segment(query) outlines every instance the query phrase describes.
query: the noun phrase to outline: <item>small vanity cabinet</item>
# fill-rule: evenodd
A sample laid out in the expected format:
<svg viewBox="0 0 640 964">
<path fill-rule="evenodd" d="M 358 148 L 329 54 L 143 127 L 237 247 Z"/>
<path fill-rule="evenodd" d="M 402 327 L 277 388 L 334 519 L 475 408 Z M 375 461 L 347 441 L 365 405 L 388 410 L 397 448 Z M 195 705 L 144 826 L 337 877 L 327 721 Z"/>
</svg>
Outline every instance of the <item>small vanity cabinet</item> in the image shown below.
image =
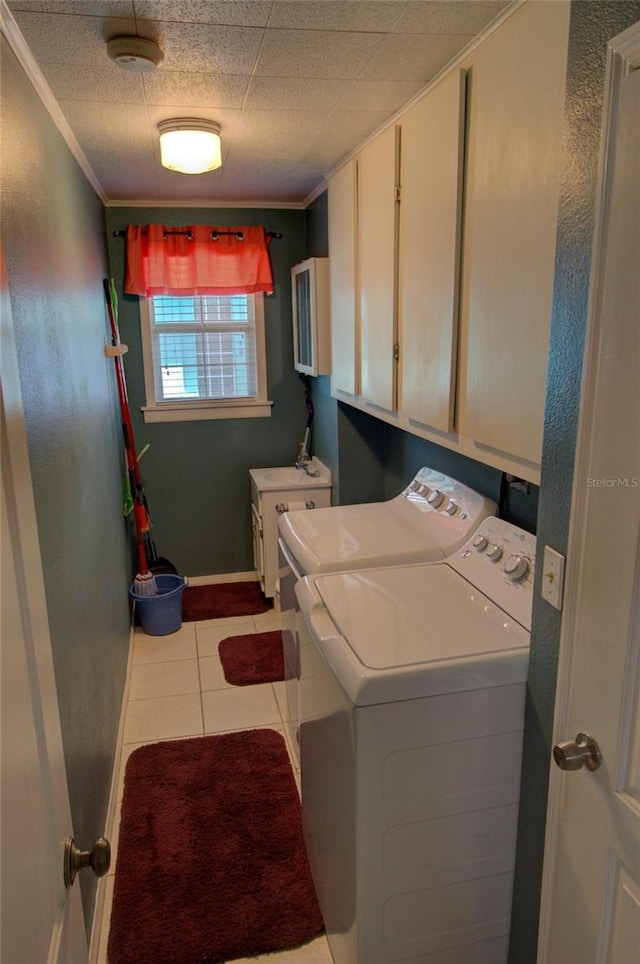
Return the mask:
<svg viewBox="0 0 640 964">
<path fill-rule="evenodd" d="M 262 590 L 267 598 L 275 595 L 278 572 L 278 519 L 283 512 L 326 507 L 331 504 L 331 472 L 314 457 L 309 464 L 309 470 L 318 474 L 312 476 L 294 466 L 250 470 L 252 498 L 252 524 L 254 563 Z"/>
<path fill-rule="evenodd" d="M 291 270 L 294 355 L 294 368 L 301 373 L 313 376 L 329 374 L 331 369 L 329 300 L 329 258 L 312 258 L 295 265 Z"/>
</svg>

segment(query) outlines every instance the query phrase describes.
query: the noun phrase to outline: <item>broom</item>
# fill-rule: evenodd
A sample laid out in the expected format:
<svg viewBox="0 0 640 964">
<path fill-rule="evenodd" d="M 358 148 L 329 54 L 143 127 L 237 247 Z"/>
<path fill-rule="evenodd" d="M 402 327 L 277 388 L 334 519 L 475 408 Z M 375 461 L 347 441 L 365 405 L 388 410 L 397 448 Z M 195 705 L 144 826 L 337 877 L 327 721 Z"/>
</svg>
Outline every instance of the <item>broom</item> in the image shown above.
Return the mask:
<svg viewBox="0 0 640 964">
<path fill-rule="evenodd" d="M 136 548 L 138 564 L 138 571 L 134 579 L 134 591 L 137 596 L 153 596 L 159 594 L 155 577 L 149 568 L 145 546 L 145 538 L 149 536 L 150 521 L 139 469 L 122 360 L 122 352 L 113 353 L 115 365 L 117 386 L 122 418 L 122 425 L 130 490 L 133 501 L 133 510 L 136 535 Z M 103 284 L 111 330 L 112 345 L 115 349 L 121 346 L 110 281 L 104 278 Z"/>
</svg>

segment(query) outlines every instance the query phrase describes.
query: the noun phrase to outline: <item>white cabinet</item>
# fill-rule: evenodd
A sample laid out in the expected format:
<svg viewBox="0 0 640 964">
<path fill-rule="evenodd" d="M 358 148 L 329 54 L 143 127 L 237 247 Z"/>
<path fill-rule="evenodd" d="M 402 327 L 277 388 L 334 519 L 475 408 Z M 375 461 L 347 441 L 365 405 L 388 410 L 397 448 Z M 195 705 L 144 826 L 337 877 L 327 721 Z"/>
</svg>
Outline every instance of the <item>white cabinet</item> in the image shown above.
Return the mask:
<svg viewBox="0 0 640 964">
<path fill-rule="evenodd" d="M 399 304 L 401 367 L 401 410 L 407 418 L 445 432 L 453 431 L 454 419 L 457 353 L 465 114 L 465 73 L 459 70 L 453 72 L 402 117 L 402 129 Z"/>
<path fill-rule="evenodd" d="M 309 464 L 310 470 L 318 475 L 310 476 L 303 471 L 290 467 L 250 470 L 252 502 L 252 526 L 254 565 L 265 597 L 274 597 L 278 575 L 278 519 L 283 512 L 326 507 L 331 504 L 331 472 L 314 457 Z"/>
<path fill-rule="evenodd" d="M 394 411 L 397 406 L 397 248 L 400 127 L 386 130 L 364 147 L 360 154 L 331 177 L 328 188 L 331 335 L 332 343 L 332 393 L 337 397 L 345 394 L 387 411 Z"/>
<path fill-rule="evenodd" d="M 461 368 L 458 430 L 483 446 L 538 464 L 541 454 L 558 205 L 569 15 L 569 3 L 528 3 L 480 46 L 474 55 L 469 103 L 464 251 L 461 314 Z"/>
<path fill-rule="evenodd" d="M 329 271 L 327 258 L 311 258 L 294 266 L 291 270 L 292 304 L 294 355 L 294 369 L 310 376 L 327 375 L 331 371 L 329 313 Z"/>
<path fill-rule="evenodd" d="M 329 241 L 332 327 L 334 340 L 332 395 L 404 430 L 536 483 L 539 479 L 554 268 L 570 2 L 541 3 L 530 0 L 515 8 L 451 71 L 360 151 L 359 155 L 329 180 Z M 348 272 L 340 260 L 347 253 Z"/>
<path fill-rule="evenodd" d="M 398 178 L 400 142 L 400 127 L 389 127 L 364 148 L 358 158 L 358 263 L 361 337 L 361 393 L 364 400 L 392 412 L 397 406 L 397 261 Z"/>
<path fill-rule="evenodd" d="M 357 161 L 352 160 L 331 177 L 328 187 L 328 232 L 330 259 L 329 281 L 330 289 L 331 355 L 331 387 L 333 392 L 339 391 L 354 396 L 360 392 L 359 316 L 356 282 L 356 214 L 357 192 Z"/>
</svg>

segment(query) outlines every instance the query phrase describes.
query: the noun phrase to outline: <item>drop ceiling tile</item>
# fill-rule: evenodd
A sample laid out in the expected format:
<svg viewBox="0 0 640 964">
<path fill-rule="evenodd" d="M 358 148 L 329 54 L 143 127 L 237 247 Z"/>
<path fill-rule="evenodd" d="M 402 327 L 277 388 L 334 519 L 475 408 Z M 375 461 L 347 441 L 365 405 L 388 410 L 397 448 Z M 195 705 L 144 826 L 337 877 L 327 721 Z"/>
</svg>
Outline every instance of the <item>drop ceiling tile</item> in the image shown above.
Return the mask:
<svg viewBox="0 0 640 964">
<path fill-rule="evenodd" d="M 364 33 L 321 31 L 274 30 L 268 29 L 265 36 L 254 74 L 294 78 L 305 77 L 336 79 L 357 77 L 375 50 L 380 41 L 380 34 Z"/>
<path fill-rule="evenodd" d="M 149 123 L 140 124 L 140 109 L 134 105 L 71 101 L 59 101 L 60 106 L 72 130 L 89 160 L 97 155 L 104 155 L 110 163 L 124 164 L 139 163 L 142 156 L 152 158 L 155 147 L 155 140 L 151 133 Z"/>
<path fill-rule="evenodd" d="M 340 80 L 299 78 L 294 85 L 289 78 L 259 76 L 252 78 L 244 106 L 248 109 L 288 109 L 301 110 L 332 109 L 338 102 L 349 86 L 349 80 Z"/>
<path fill-rule="evenodd" d="M 214 108 L 238 108 L 242 107 L 250 76 L 190 72 L 184 73 L 161 69 L 153 73 L 145 75 L 142 81 L 146 102 L 150 105 Z"/>
<path fill-rule="evenodd" d="M 355 80 L 350 86 L 337 106 L 341 110 L 352 110 L 377 111 L 387 110 L 391 112 L 398 110 L 420 91 L 424 85 L 420 82 L 373 81 Z"/>
<path fill-rule="evenodd" d="M 471 41 L 467 35 L 399 34 L 389 34 L 382 43 L 379 49 L 360 75 L 360 80 L 412 81 L 426 84 L 460 52 Z"/>
<path fill-rule="evenodd" d="M 385 32 L 392 29 L 408 4 L 405 0 L 378 0 L 335 2 L 335 0 L 275 0 L 269 22 L 269 28 L 282 27 L 300 29 Z"/>
<path fill-rule="evenodd" d="M 163 69 L 174 71 L 225 73 L 235 75 L 248 75 L 252 72 L 264 32 L 261 28 L 234 26 L 221 26 L 205 24 L 145 21 L 153 31 L 157 30 L 159 43 L 164 55 Z"/>
<path fill-rule="evenodd" d="M 154 20 L 248 26 L 265 26 L 267 22 L 272 0 L 197 0 L 135 0 L 136 17 Z"/>
<path fill-rule="evenodd" d="M 308 174 L 301 177 L 293 177 L 289 175 L 276 175 L 266 176 L 258 175 L 254 178 L 238 177 L 231 174 L 221 182 L 221 190 L 227 197 L 245 201 L 263 201 L 275 200 L 295 202 L 302 202 L 322 179 Z"/>
<path fill-rule="evenodd" d="M 390 112 L 385 111 L 357 112 L 334 110 L 314 140 L 309 149 L 301 159 L 301 163 L 309 167 L 318 167 L 328 172 L 356 148 L 388 119 Z"/>
<path fill-rule="evenodd" d="M 222 177 L 223 168 L 216 171 L 195 175 L 187 175 L 167 170 L 160 167 L 157 174 L 158 189 L 162 197 L 168 196 L 177 199 L 190 199 L 210 197 L 216 193 L 221 183 Z"/>
<path fill-rule="evenodd" d="M 307 150 L 328 116 L 328 111 L 242 111 L 233 140 L 233 153 L 241 152 L 253 157 L 301 158 Z"/>
<path fill-rule="evenodd" d="M 16 13 L 16 20 L 34 57 L 41 63 L 74 64 L 103 67 L 111 66 L 112 62 L 108 57 L 106 50 L 106 40 L 116 36 L 135 34 L 135 20 L 128 19 L 31 13 Z"/>
<path fill-rule="evenodd" d="M 142 80 L 141 76 L 122 70 L 114 65 L 106 67 L 92 67 L 83 65 L 44 64 L 43 73 L 57 100 L 106 102 L 143 105 L 145 100 Z"/>
<path fill-rule="evenodd" d="M 95 162 L 93 158 L 89 158 L 95 173 L 110 200 L 128 201 L 145 199 L 150 200 L 158 200 L 161 196 L 158 189 L 154 165 L 150 164 L 129 163 L 122 164 L 122 159 L 115 157 L 103 161 Z M 121 227 L 127 226 L 125 221 Z"/>
<path fill-rule="evenodd" d="M 72 14 L 84 16 L 111 17 L 124 17 L 131 18 L 135 17 L 132 0 L 44 0 L 40 3 L 35 0 L 10 0 L 8 5 L 12 11 L 48 12 L 58 14 Z"/>
<path fill-rule="evenodd" d="M 407 4 L 407 8 L 392 29 L 398 32 L 410 33 L 417 32 L 461 34 L 476 35 L 509 5 L 510 0 L 455 0 L 428 0 L 428 2 L 419 2 L 412 0 Z"/>
</svg>

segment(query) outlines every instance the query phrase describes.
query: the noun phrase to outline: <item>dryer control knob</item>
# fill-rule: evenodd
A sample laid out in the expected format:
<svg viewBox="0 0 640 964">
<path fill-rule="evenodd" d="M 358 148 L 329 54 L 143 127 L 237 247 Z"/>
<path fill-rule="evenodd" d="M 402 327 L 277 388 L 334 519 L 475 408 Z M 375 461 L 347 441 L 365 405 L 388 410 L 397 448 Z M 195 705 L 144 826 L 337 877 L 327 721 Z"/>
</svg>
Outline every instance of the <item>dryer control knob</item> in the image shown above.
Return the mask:
<svg viewBox="0 0 640 964">
<path fill-rule="evenodd" d="M 484 551 L 488 544 L 488 540 L 483 534 L 478 534 L 473 540 L 472 544 L 474 548 L 480 552 Z"/>
<path fill-rule="evenodd" d="M 449 501 L 448 505 L 445 508 L 445 512 L 449 515 L 454 517 L 458 510 L 458 506 L 454 501 Z"/>
<path fill-rule="evenodd" d="M 498 545 L 493 544 L 488 547 L 487 552 L 487 556 L 491 561 L 495 563 L 499 561 L 503 555 L 503 551 L 502 547 Z"/>
<path fill-rule="evenodd" d="M 504 569 L 505 573 L 511 581 L 515 582 L 524 578 L 529 571 L 530 563 L 526 557 L 513 554 L 507 560 Z"/>
<path fill-rule="evenodd" d="M 443 493 L 438 490 L 433 490 L 429 496 L 427 500 L 432 507 L 437 508 L 443 503 L 445 497 Z"/>
</svg>

